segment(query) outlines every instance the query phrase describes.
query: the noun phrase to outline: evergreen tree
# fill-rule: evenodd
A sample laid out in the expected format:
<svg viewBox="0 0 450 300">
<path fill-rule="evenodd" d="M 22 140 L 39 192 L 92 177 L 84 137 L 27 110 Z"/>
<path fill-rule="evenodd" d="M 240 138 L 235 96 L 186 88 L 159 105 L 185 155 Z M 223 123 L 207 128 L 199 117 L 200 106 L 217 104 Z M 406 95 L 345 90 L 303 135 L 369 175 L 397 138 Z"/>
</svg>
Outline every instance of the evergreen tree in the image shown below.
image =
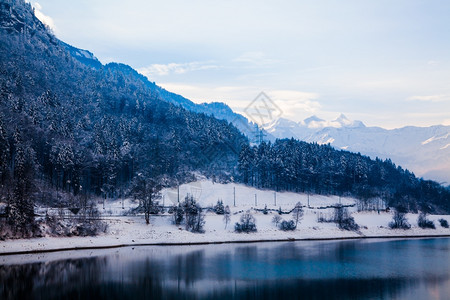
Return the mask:
<svg viewBox="0 0 450 300">
<path fill-rule="evenodd" d="M 2 113 L 0 111 L 0 187 L 4 184 L 5 184 L 9 174 L 8 162 L 10 161 L 10 148 L 7 134 L 4 122 L 4 118 Z"/>
<path fill-rule="evenodd" d="M 217 203 L 214 208 L 215 213 L 219 215 L 223 215 L 224 213 L 224 207 L 223 202 L 220 198 L 217 202 Z"/>
<path fill-rule="evenodd" d="M 9 205 L 9 210 L 8 220 L 10 225 L 13 229 L 15 234 L 25 237 L 33 236 L 36 232 L 36 228 L 34 216 L 34 203 L 32 194 L 34 186 L 34 173 L 35 169 L 34 162 L 34 151 L 24 144 L 20 131 L 16 130 L 14 134 L 14 172 L 14 187 L 11 201 Z"/>
</svg>

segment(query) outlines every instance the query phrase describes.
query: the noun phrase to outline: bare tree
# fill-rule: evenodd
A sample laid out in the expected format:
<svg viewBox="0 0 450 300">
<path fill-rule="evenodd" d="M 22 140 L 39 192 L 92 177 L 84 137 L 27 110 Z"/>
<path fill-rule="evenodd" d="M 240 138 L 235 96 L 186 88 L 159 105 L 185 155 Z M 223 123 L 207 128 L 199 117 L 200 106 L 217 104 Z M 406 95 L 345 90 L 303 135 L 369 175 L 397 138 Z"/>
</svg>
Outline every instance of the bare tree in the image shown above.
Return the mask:
<svg viewBox="0 0 450 300">
<path fill-rule="evenodd" d="M 148 225 L 150 220 L 150 214 L 156 212 L 156 200 L 160 198 L 160 191 L 162 187 L 155 179 L 151 178 L 147 178 L 140 173 L 135 180 L 133 187 L 133 192 L 136 198 L 140 200 L 140 204 L 141 208 L 144 212 L 146 224 Z"/>
<path fill-rule="evenodd" d="M 297 202 L 292 212 L 293 214 L 292 218 L 295 222 L 295 226 L 297 226 L 299 221 L 301 221 L 303 217 L 304 213 L 302 205 L 300 202 Z"/>
<path fill-rule="evenodd" d="M 251 232 L 255 232 L 257 231 L 254 217 L 250 211 L 249 209 L 248 211 L 247 211 L 241 215 L 240 222 L 235 224 L 235 231 L 238 232 L 244 232 L 248 233 Z"/>
<path fill-rule="evenodd" d="M 423 211 L 419 214 L 418 219 L 418 226 L 424 229 L 434 229 L 436 228 L 433 221 L 427 219 L 427 213 Z"/>
<path fill-rule="evenodd" d="M 334 210 L 333 221 L 338 224 L 338 225 L 340 228 L 344 221 L 345 220 L 349 217 L 348 209 L 341 204 L 335 204 Z"/>
<path fill-rule="evenodd" d="M 203 233 L 204 233 L 204 231 L 203 227 L 205 223 L 205 215 L 203 212 L 202 208 L 197 203 L 197 213 L 195 216 L 193 225 L 191 229 L 192 232 Z"/>
<path fill-rule="evenodd" d="M 394 213 L 392 222 L 389 223 L 389 227 L 392 229 L 397 229 L 395 228 L 402 229 L 409 229 L 411 226 L 408 222 L 406 218 L 406 214 L 407 212 L 405 208 L 400 206 L 398 207 L 397 207 Z"/>
<path fill-rule="evenodd" d="M 282 218 L 281 216 L 277 214 L 278 215 L 276 215 L 272 218 L 272 222 L 274 223 L 277 228 L 279 226 L 277 225 L 281 222 Z"/>
<path fill-rule="evenodd" d="M 355 221 L 348 209 L 348 208 L 344 206 L 341 204 L 336 204 L 334 210 L 333 222 L 335 222 L 340 229 L 353 231 L 357 231 L 359 230 L 359 226 Z"/>
<path fill-rule="evenodd" d="M 225 228 L 226 230 L 227 226 L 231 219 L 230 215 L 231 215 L 230 209 L 228 205 L 227 205 L 224 210 L 224 215 L 223 219 L 225 223 Z"/>
</svg>

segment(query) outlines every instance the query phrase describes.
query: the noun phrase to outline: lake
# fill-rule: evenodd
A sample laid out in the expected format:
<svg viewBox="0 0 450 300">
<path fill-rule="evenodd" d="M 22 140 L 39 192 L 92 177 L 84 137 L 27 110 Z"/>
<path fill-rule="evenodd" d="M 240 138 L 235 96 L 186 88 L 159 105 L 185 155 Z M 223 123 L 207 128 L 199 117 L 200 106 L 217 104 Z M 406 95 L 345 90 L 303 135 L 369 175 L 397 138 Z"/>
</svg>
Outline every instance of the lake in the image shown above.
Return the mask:
<svg viewBox="0 0 450 300">
<path fill-rule="evenodd" d="M 450 238 L 434 238 L 433 239 L 379 240 L 313 241 L 182 246 L 146 246 L 96 250 L 70 251 L 24 255 L 0 256 L 0 299 L 240 299 L 450 299 Z"/>
</svg>

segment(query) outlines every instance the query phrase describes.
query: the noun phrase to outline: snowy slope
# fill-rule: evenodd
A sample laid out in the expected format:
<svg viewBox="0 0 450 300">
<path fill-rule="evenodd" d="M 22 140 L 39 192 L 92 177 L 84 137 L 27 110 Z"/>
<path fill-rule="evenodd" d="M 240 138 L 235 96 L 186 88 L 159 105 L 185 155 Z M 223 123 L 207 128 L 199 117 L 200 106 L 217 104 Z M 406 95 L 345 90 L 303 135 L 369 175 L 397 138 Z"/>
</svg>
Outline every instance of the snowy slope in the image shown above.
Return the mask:
<svg viewBox="0 0 450 300">
<path fill-rule="evenodd" d="M 277 209 L 280 207 L 284 210 L 291 210 L 297 202 L 301 202 L 303 206 L 308 206 L 308 197 L 310 207 L 318 207 L 329 206 L 339 202 L 345 205 L 350 205 L 355 204 L 356 200 L 354 198 L 333 196 L 315 195 L 309 195 L 300 193 L 284 192 L 275 192 L 271 190 L 262 190 L 240 184 L 231 183 L 227 184 L 214 183 L 208 180 L 202 180 L 186 184 L 180 185 L 180 200 L 183 200 L 187 194 L 191 194 L 203 207 L 214 206 L 219 199 L 223 201 L 224 205 L 229 205 L 232 211 L 235 203 L 238 210 L 254 208 L 259 209 L 263 209 L 266 204 L 268 209 Z M 178 203 L 178 190 L 175 188 L 162 190 L 162 194 L 165 206 Z"/>
<path fill-rule="evenodd" d="M 411 126 L 389 130 L 378 127 L 366 127 L 361 121 L 352 121 L 342 115 L 332 121 L 325 121 L 314 116 L 298 123 L 284 119 L 280 119 L 270 124 L 265 125 L 264 129 L 277 138 L 288 138 L 292 137 L 309 142 L 316 142 L 320 144 L 325 144 L 329 143 L 336 148 L 360 153 L 374 158 L 378 157 L 384 159 L 390 158 L 394 163 L 410 170 L 418 176 L 450 184 L 450 126 L 415 127 Z"/>
</svg>

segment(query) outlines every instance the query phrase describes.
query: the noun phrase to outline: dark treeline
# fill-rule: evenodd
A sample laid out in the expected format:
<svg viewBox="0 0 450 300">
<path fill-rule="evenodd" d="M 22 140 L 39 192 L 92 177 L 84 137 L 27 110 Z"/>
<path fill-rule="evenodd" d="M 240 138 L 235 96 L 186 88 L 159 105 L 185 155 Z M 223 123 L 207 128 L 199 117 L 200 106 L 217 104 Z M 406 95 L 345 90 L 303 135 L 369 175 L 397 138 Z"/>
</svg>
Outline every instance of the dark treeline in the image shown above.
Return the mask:
<svg viewBox="0 0 450 300">
<path fill-rule="evenodd" d="M 363 200 L 379 197 L 386 201 L 389 206 L 403 206 L 412 211 L 420 210 L 430 212 L 450 212 L 450 191 L 435 182 L 416 178 L 414 174 L 394 164 L 389 160 L 372 159 L 368 157 L 346 151 L 339 151 L 328 145 L 321 145 L 299 141 L 292 139 L 282 139 L 273 143 L 262 143 L 258 146 L 252 147 L 247 145 L 243 146 L 239 159 L 239 169 L 243 183 L 260 188 L 268 188 L 283 191 L 306 192 L 320 194 L 345 195 L 351 195 Z"/>
</svg>

